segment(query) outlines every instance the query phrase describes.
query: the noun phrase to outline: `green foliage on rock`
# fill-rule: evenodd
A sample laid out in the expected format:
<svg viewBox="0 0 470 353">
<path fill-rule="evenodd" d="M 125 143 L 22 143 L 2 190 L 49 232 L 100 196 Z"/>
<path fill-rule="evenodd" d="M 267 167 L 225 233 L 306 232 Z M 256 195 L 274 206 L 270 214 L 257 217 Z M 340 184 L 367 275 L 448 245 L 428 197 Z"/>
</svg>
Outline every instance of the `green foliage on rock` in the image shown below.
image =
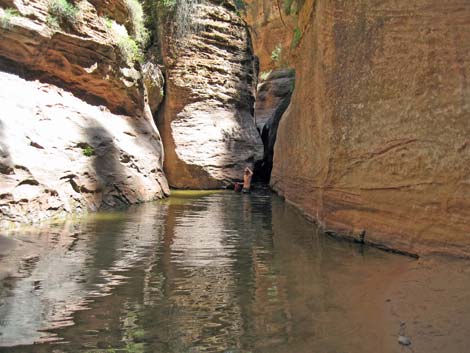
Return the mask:
<svg viewBox="0 0 470 353">
<path fill-rule="evenodd" d="M 283 8 L 284 12 L 288 15 L 290 15 L 292 10 L 292 7 L 294 0 L 284 0 L 283 3 Z"/>
<path fill-rule="evenodd" d="M 92 146 L 87 145 L 87 146 L 83 148 L 83 155 L 87 157 L 92 157 L 90 156 L 94 155 L 94 150 Z"/>
<path fill-rule="evenodd" d="M 163 7 L 168 9 L 170 8 L 174 8 L 176 5 L 176 0 L 157 0 L 155 1 L 159 4 L 156 5 L 161 5 Z"/>
<path fill-rule="evenodd" d="M 273 70 L 268 70 L 270 71 L 264 71 L 260 73 L 260 79 L 264 81 L 269 77 L 272 71 Z"/>
<path fill-rule="evenodd" d="M 133 38 L 127 35 L 128 36 L 121 36 L 118 40 L 117 44 L 119 49 L 120 49 L 121 53 L 129 65 L 136 61 L 142 62 L 144 57 L 142 50 L 137 43 Z"/>
<path fill-rule="evenodd" d="M 124 0 L 129 13 L 129 21 L 126 26 L 117 24 L 114 20 L 107 17 L 103 17 L 103 22 L 114 41 L 121 54 L 123 59 L 131 66 L 137 61 L 142 63 L 144 59 L 144 52 L 150 40 L 150 33 L 146 26 L 146 17 L 144 13 L 143 4 L 146 1 L 138 0 Z"/>
<path fill-rule="evenodd" d="M 271 55 L 271 59 L 277 64 L 275 65 L 279 65 L 281 61 L 282 53 L 282 48 L 280 44 L 278 44 L 272 52 Z"/>
<path fill-rule="evenodd" d="M 291 46 L 292 49 L 294 49 L 299 45 L 302 35 L 302 33 L 299 27 L 296 27 L 293 32 L 294 32 L 293 35 Z"/>
<path fill-rule="evenodd" d="M 246 12 L 246 5 L 244 1 L 245 0 L 234 0 L 235 7 L 237 12 L 237 15 L 240 16 L 241 14 Z"/>
<path fill-rule="evenodd" d="M 128 8 L 130 16 L 131 23 L 132 25 L 132 29 L 131 33 L 134 39 L 139 45 L 143 49 L 147 44 L 150 37 L 149 32 L 145 26 L 145 18 L 143 10 L 142 5 L 138 0 L 126 0 L 126 4 Z"/>
<path fill-rule="evenodd" d="M 76 6 L 70 3 L 66 0 L 50 0 L 48 4 L 48 12 L 49 14 L 47 20 L 48 24 L 54 27 L 56 24 L 60 26 L 67 25 L 73 25 L 77 22 L 79 10 Z"/>
<path fill-rule="evenodd" d="M 283 12 L 287 15 L 297 15 L 301 6 L 303 5 L 303 0 L 283 0 L 282 4 Z"/>
<path fill-rule="evenodd" d="M 7 29 L 11 28 L 11 20 L 13 17 L 17 17 L 21 15 L 20 14 L 16 9 L 10 8 L 6 8 L 0 16 L 0 26 L 5 29 Z"/>
<path fill-rule="evenodd" d="M 46 19 L 46 23 L 48 26 L 50 28 L 54 30 L 58 30 L 60 29 L 60 25 L 59 21 L 57 17 L 49 14 Z"/>
<path fill-rule="evenodd" d="M 114 20 L 109 19 L 111 18 L 105 17 L 104 16 L 104 21 L 105 25 L 108 30 L 112 29 L 113 21 Z"/>
</svg>

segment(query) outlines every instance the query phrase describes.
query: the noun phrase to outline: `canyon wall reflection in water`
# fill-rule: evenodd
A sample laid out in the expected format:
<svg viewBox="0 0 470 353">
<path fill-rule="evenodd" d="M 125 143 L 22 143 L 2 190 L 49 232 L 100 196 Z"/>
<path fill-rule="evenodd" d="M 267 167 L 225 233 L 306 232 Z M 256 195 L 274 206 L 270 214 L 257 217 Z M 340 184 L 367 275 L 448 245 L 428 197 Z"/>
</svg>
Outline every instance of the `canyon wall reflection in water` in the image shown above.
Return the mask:
<svg viewBox="0 0 470 353">
<path fill-rule="evenodd" d="M 31 240 L 36 250 L 35 255 L 20 262 L 20 269 L 14 276 L 2 281 L 0 296 L 0 350 L 7 352 L 49 352 L 53 348 L 57 352 L 99 352 L 117 350 L 125 352 L 310 352 L 320 349 L 324 352 L 374 352 L 394 339 L 380 321 L 382 314 L 377 308 L 384 288 L 397 271 L 409 265 L 412 260 L 322 236 L 315 227 L 279 198 L 265 190 L 246 195 L 223 192 L 197 197 L 180 193 L 166 201 L 133 207 L 126 211 L 94 215 L 82 220 L 44 227 L 39 230 L 14 235 L 20 245 Z M 18 246 L 0 261 L 12 262 L 22 246 Z"/>
</svg>

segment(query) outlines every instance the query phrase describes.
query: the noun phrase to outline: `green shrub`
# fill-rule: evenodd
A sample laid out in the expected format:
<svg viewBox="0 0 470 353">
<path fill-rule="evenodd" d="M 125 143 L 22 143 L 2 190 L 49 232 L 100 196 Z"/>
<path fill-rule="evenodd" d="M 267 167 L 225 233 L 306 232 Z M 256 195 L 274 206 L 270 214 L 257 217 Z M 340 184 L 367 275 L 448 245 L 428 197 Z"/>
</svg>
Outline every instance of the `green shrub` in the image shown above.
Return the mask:
<svg viewBox="0 0 470 353">
<path fill-rule="evenodd" d="M 0 26 L 5 29 L 7 29 L 11 28 L 11 20 L 13 17 L 17 17 L 21 15 L 20 14 L 16 9 L 10 8 L 8 8 L 4 10 L 3 13 L 0 18 Z"/>
<path fill-rule="evenodd" d="M 136 61 L 143 62 L 143 56 L 142 52 L 137 43 L 134 39 L 127 35 L 128 36 L 121 36 L 118 40 L 117 44 L 124 58 L 130 66 Z"/>
<path fill-rule="evenodd" d="M 60 25 L 59 21 L 57 17 L 49 14 L 48 16 L 47 14 L 46 22 L 48 26 L 49 27 L 55 30 L 59 30 L 60 29 Z"/>
<path fill-rule="evenodd" d="M 67 24 L 72 25 L 76 23 L 78 18 L 79 10 L 77 7 L 70 3 L 66 0 L 49 0 L 48 10 L 49 14 L 48 19 L 48 23 L 63 25 Z"/>
<path fill-rule="evenodd" d="M 176 6 L 176 0 L 157 0 L 158 4 L 159 5 L 167 9 L 172 8 Z"/>
<path fill-rule="evenodd" d="M 83 148 L 83 155 L 87 157 L 92 157 L 90 156 L 94 155 L 94 150 L 92 146 L 87 145 L 87 146 Z"/>
<path fill-rule="evenodd" d="M 241 16 L 242 11 L 244 14 L 246 11 L 246 6 L 244 0 L 236 0 L 234 1 L 236 10 L 238 16 Z"/>
<path fill-rule="evenodd" d="M 281 60 L 282 52 L 282 48 L 280 44 L 279 43 L 273 51 L 272 51 L 271 55 L 271 59 L 277 64 L 279 64 Z"/>
<path fill-rule="evenodd" d="M 271 70 L 267 71 L 264 71 L 260 73 L 260 77 L 262 81 L 263 79 L 263 81 L 267 79 L 271 73 L 273 71 Z"/>
<path fill-rule="evenodd" d="M 111 18 L 105 17 L 104 18 L 104 23 L 105 25 L 108 30 L 112 29 L 113 21 L 114 20 L 109 19 Z"/>
<path fill-rule="evenodd" d="M 294 49 L 297 47 L 300 42 L 302 35 L 302 33 L 299 27 L 296 27 L 294 30 L 293 37 L 291 45 L 291 48 Z"/>
<path fill-rule="evenodd" d="M 142 6 L 138 0 L 126 0 L 127 7 L 128 7 L 131 19 L 132 27 L 132 34 L 136 42 L 143 48 L 146 46 L 150 37 L 149 31 L 145 28 L 145 18 Z"/>
<path fill-rule="evenodd" d="M 284 0 L 283 3 L 283 8 L 284 12 L 288 15 L 290 15 L 292 11 L 292 5 L 294 0 Z"/>
</svg>

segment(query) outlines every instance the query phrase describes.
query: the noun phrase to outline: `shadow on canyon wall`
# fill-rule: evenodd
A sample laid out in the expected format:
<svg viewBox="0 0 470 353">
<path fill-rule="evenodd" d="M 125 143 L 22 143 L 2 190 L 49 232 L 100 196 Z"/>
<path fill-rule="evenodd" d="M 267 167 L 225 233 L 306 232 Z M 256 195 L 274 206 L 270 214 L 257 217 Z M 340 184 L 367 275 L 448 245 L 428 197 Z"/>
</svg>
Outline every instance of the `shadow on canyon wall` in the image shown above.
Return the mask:
<svg viewBox="0 0 470 353">
<path fill-rule="evenodd" d="M 101 208 L 109 208 L 127 205 L 132 203 L 125 194 L 125 189 L 128 187 L 125 170 L 117 161 L 119 160 L 124 161 L 128 156 L 117 148 L 111 135 L 100 123 L 96 122 L 91 126 L 87 127 L 85 131 L 88 141 L 89 146 L 91 146 L 93 155 L 95 156 L 92 165 L 94 171 L 96 175 L 96 188 L 95 192 L 101 193 L 102 197 L 102 201 Z"/>
</svg>

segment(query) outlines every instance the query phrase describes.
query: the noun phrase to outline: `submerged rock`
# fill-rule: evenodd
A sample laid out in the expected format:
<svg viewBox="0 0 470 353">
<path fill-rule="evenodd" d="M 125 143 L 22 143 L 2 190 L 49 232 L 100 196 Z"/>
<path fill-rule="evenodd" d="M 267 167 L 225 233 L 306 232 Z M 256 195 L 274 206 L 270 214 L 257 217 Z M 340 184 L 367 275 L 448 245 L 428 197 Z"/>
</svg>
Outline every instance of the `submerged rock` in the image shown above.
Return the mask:
<svg viewBox="0 0 470 353">
<path fill-rule="evenodd" d="M 399 344 L 406 346 L 411 345 L 411 341 L 409 337 L 399 335 L 398 340 Z"/>
</svg>

